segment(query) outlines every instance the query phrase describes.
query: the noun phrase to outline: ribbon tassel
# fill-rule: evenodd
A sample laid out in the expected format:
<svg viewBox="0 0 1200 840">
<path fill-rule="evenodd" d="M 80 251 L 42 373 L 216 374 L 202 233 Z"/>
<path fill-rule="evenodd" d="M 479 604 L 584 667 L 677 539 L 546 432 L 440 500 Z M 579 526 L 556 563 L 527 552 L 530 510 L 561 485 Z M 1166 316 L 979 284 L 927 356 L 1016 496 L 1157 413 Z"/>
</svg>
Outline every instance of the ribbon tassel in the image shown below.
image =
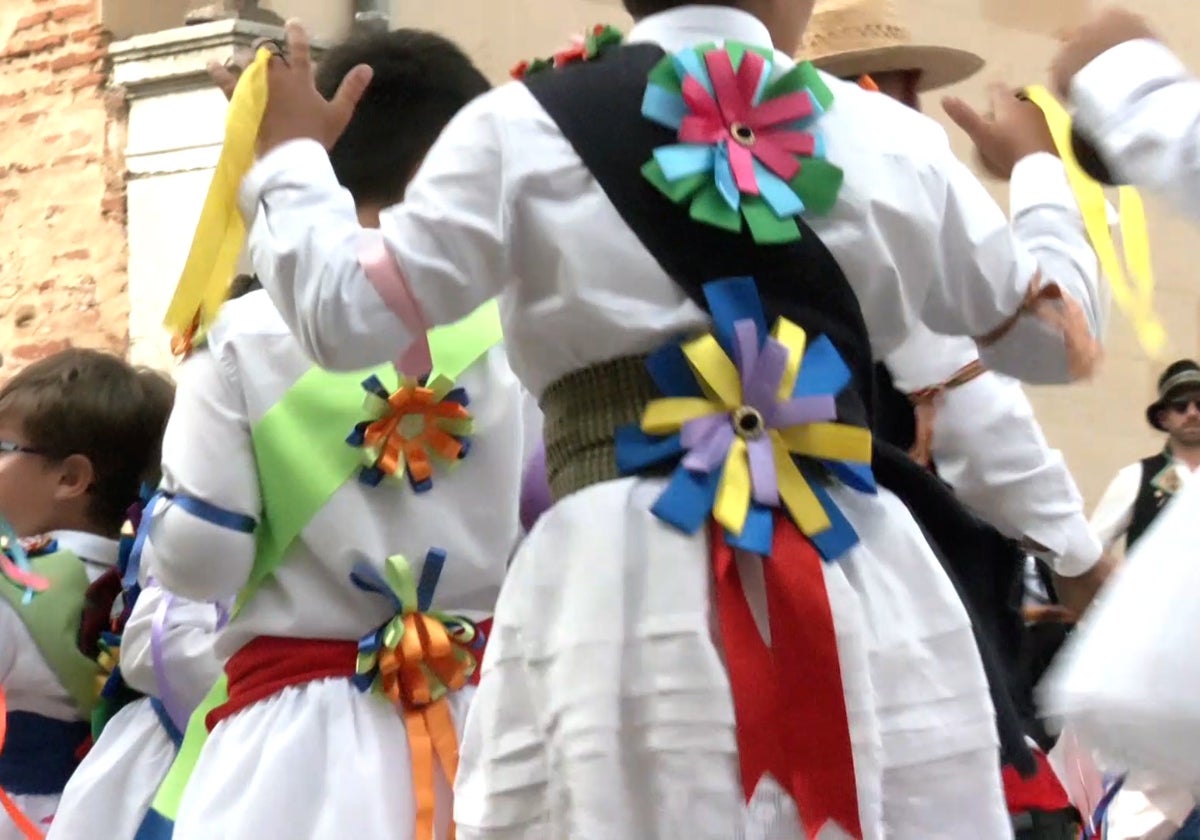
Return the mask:
<svg viewBox="0 0 1200 840">
<path fill-rule="evenodd" d="M 374 687 L 403 712 L 412 758 L 417 840 L 433 840 L 436 802 L 435 760 L 451 787 L 456 777 L 459 756 L 456 732 L 446 695 L 465 686 L 477 666 L 473 650 L 479 635 L 473 623 L 462 617 L 430 611 L 436 586 L 446 559 L 445 551 L 430 549 L 418 582 L 409 563 L 401 556 L 389 557 L 382 573 L 366 563 L 356 567 L 350 579 L 360 589 L 386 597 L 397 609 L 397 615 L 361 640 L 355 682 L 361 691 Z"/>
</svg>

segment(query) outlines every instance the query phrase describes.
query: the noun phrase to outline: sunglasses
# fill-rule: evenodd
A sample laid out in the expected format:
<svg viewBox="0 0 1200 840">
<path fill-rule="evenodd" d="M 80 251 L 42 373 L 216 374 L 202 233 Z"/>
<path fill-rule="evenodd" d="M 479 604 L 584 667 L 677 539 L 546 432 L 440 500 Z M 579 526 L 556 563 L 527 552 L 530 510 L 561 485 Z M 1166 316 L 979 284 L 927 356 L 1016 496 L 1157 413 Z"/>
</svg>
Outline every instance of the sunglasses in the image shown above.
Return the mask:
<svg viewBox="0 0 1200 840">
<path fill-rule="evenodd" d="M 45 455 L 46 451 L 33 447 L 27 446 L 10 441 L 0 440 L 0 454 L 22 453 L 26 454 Z"/>
<path fill-rule="evenodd" d="M 1195 406 L 1200 412 L 1200 397 L 1188 399 L 1178 399 L 1169 401 L 1168 406 L 1172 411 L 1179 414 L 1183 414 L 1187 412 L 1190 406 Z"/>
</svg>

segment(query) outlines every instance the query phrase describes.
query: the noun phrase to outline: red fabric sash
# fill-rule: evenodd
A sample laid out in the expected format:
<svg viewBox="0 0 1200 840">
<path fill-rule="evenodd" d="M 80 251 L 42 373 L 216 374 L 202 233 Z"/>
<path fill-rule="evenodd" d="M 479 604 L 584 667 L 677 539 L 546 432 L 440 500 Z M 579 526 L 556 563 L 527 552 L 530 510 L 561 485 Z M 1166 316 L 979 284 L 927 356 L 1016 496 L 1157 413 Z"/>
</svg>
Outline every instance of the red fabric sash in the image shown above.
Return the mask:
<svg viewBox="0 0 1200 840">
<path fill-rule="evenodd" d="M 836 639 L 820 555 L 787 516 L 776 514 L 772 556 L 763 559 L 772 646 L 765 643 L 757 627 L 734 562 L 734 550 L 726 543 L 723 528 L 713 522 L 710 539 L 718 615 L 733 696 L 744 794 L 749 801 L 763 774 L 769 774 L 791 795 L 798 808 L 806 835 L 815 837 L 831 821 L 857 840 L 862 836 L 853 759 Z"/>
<path fill-rule="evenodd" d="M 1019 814 L 1033 811 L 1054 812 L 1063 810 L 1071 806 L 1068 794 L 1058 779 L 1045 754 L 1039 750 L 1034 750 L 1034 756 L 1037 763 L 1037 772 L 1028 779 L 1022 778 L 1018 772 L 1010 766 L 1003 767 L 1003 783 L 1009 814 Z"/>
<path fill-rule="evenodd" d="M 229 700 L 210 712 L 205 719 L 210 733 L 219 722 L 289 687 L 329 678 L 352 678 L 356 671 L 358 643 L 353 641 L 319 640 L 263 636 L 253 639 L 230 658 L 225 668 L 228 681 Z M 483 649 L 477 654 L 478 666 L 469 683 L 477 685 L 482 667 L 483 653 Z M 477 628 L 486 635 L 492 628 L 491 618 L 478 623 Z"/>
</svg>

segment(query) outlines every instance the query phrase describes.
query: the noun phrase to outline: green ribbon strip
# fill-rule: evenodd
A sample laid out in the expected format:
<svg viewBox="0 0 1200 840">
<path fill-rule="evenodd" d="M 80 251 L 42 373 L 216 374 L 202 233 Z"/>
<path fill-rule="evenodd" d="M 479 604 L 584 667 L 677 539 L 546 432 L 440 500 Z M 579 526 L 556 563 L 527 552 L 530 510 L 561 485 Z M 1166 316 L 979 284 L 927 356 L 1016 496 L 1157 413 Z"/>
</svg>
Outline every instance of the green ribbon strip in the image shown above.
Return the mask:
<svg viewBox="0 0 1200 840">
<path fill-rule="evenodd" d="M 190 717 L 181 747 L 153 801 L 152 809 L 162 816 L 174 822 L 188 782 L 197 763 L 208 735 L 206 717 L 213 710 L 227 702 L 228 698 L 227 678 L 223 673 Z"/>
<path fill-rule="evenodd" d="M 240 611 L 283 561 L 286 551 L 307 524 L 361 464 L 361 453 L 344 442 L 354 425 L 362 419 L 363 403 L 362 381 L 374 373 L 391 391 L 399 382 L 392 365 L 382 365 L 374 369 L 349 373 L 331 373 L 315 367 L 302 376 L 251 430 L 263 504 L 263 517 L 258 529 L 258 548 L 248 585 L 239 594 L 234 612 Z M 502 339 L 498 304 L 492 299 L 459 322 L 431 329 L 428 334 L 433 362 L 432 380 L 442 377 L 454 381 Z"/>
</svg>

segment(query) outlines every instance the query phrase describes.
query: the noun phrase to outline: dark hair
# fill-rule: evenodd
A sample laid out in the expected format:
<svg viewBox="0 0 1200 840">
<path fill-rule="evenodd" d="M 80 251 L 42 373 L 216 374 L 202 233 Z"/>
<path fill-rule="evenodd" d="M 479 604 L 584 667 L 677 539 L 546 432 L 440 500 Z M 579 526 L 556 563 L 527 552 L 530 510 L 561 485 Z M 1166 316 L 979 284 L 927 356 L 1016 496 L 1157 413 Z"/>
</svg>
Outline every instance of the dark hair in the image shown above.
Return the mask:
<svg viewBox="0 0 1200 840">
<path fill-rule="evenodd" d="M 162 373 L 146 368 L 135 368 L 116 356 L 95 350 L 72 348 L 42 359 L 19 372 L 0 391 L 0 416 L 19 423 L 31 446 L 58 460 L 78 453 L 90 459 L 95 474 L 88 513 L 95 525 L 113 533 L 120 531 L 128 507 L 139 498 L 141 483 L 158 484 L 161 455 L 161 441 L 174 400 L 174 386 Z"/>
<path fill-rule="evenodd" d="M 706 5 L 737 6 L 737 0 L 623 0 L 623 4 L 628 13 L 636 19 L 684 5 Z"/>
<path fill-rule="evenodd" d="M 393 204 L 401 200 L 409 180 L 446 124 L 464 105 L 491 87 L 484 76 L 455 44 L 439 35 L 414 29 L 403 29 L 356 36 L 334 47 L 322 57 L 317 73 L 317 87 L 326 98 L 331 98 L 349 71 L 362 63 L 371 66 L 375 73 L 348 127 L 329 154 L 338 181 L 347 188 L 357 202 Z"/>
<path fill-rule="evenodd" d="M 230 285 L 226 300 L 232 301 L 252 292 L 263 288 L 257 276 L 257 275 L 240 274 L 236 276 Z"/>
</svg>

